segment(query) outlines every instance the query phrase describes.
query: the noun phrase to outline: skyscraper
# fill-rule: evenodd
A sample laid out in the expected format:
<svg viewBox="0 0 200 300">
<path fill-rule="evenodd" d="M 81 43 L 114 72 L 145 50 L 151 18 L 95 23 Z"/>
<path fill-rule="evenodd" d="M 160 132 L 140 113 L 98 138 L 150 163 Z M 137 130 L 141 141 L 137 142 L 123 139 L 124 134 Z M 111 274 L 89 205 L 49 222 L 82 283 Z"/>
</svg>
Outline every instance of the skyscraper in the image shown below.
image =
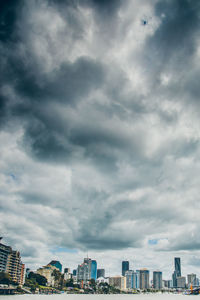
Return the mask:
<svg viewBox="0 0 200 300">
<path fill-rule="evenodd" d="M 105 277 L 105 269 L 97 269 L 97 278 L 101 277 Z"/>
<path fill-rule="evenodd" d="M 176 275 L 177 277 L 181 277 L 181 262 L 179 257 L 175 257 L 174 259 L 175 269 Z"/>
<path fill-rule="evenodd" d="M 195 286 L 196 284 L 196 274 L 192 273 L 193 274 L 189 274 L 187 275 L 187 279 L 188 287 L 192 286 L 190 285 Z"/>
<path fill-rule="evenodd" d="M 97 264 L 96 260 L 91 260 L 91 279 L 94 279 L 96 282 L 97 276 Z"/>
<path fill-rule="evenodd" d="M 145 269 L 141 269 L 140 272 L 140 289 L 148 289 L 149 287 L 149 270 Z"/>
<path fill-rule="evenodd" d="M 153 274 L 153 285 L 154 289 L 159 290 L 163 289 L 162 288 L 162 272 L 158 271 L 154 271 Z"/>
<path fill-rule="evenodd" d="M 136 270 L 136 272 L 134 272 L 133 277 L 133 288 L 135 289 L 139 289 L 140 287 L 140 270 Z"/>
<path fill-rule="evenodd" d="M 181 277 L 181 262 L 179 257 L 175 257 L 174 260 L 175 270 L 172 276 L 173 282 L 173 287 L 177 287 L 177 278 L 180 277 Z"/>
<path fill-rule="evenodd" d="M 97 280 L 97 264 L 96 260 L 92 260 L 89 258 L 85 258 L 83 264 L 79 265 L 77 269 L 77 280 L 83 280 L 85 282 L 89 281 L 91 279 Z"/>
<path fill-rule="evenodd" d="M 129 289 L 133 289 L 133 279 L 134 271 L 130 270 L 129 270 L 125 272 L 126 282 L 126 288 Z"/>
<path fill-rule="evenodd" d="M 129 261 L 122 261 L 122 276 L 125 276 L 125 272 L 129 270 Z"/>
</svg>

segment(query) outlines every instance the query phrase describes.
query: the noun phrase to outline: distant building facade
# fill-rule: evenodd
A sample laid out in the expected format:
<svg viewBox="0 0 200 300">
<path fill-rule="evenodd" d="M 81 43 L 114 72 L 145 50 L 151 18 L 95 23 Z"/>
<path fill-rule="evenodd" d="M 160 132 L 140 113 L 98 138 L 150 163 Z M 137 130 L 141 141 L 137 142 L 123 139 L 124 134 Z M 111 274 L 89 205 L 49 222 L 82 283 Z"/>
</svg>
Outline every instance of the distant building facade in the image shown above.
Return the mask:
<svg viewBox="0 0 200 300">
<path fill-rule="evenodd" d="M 186 278 L 182 276 L 178 277 L 177 278 L 177 288 L 185 288 L 186 286 Z"/>
<path fill-rule="evenodd" d="M 105 269 L 97 269 L 97 278 L 101 277 L 105 277 Z"/>
<path fill-rule="evenodd" d="M 192 284 L 192 286 L 196 286 L 197 285 L 197 281 L 196 274 L 192 273 L 193 274 L 188 274 L 187 276 L 187 280 L 188 286 L 189 288 Z"/>
<path fill-rule="evenodd" d="M 141 269 L 140 272 L 140 289 L 145 289 L 143 290 L 148 289 L 149 289 L 149 270 L 145 269 Z"/>
<path fill-rule="evenodd" d="M 20 285 L 22 285 L 24 284 L 25 272 L 25 265 L 22 263 L 20 253 L 19 251 L 15 251 L 9 246 L 5 245 L 0 242 L 0 267 L 0 272 L 5 272 L 9 274 L 12 280 Z M 1 241 L 2 238 L 0 238 L 0 241 Z"/>
<path fill-rule="evenodd" d="M 94 279 L 96 282 L 97 276 L 97 264 L 96 260 L 91 260 L 91 279 Z"/>
<path fill-rule="evenodd" d="M 129 289 L 133 289 L 133 279 L 134 271 L 133 270 L 129 270 L 125 272 L 126 282 L 126 288 Z"/>
<path fill-rule="evenodd" d="M 125 276 L 125 272 L 129 270 L 129 261 L 122 261 L 122 276 Z"/>
<path fill-rule="evenodd" d="M 49 264 L 45 266 L 44 266 L 41 268 L 37 269 L 36 273 L 37 273 L 43 276 L 47 279 L 47 285 L 50 286 L 54 286 L 55 282 L 55 279 L 53 275 L 53 271 L 55 270 L 59 271 L 60 270 L 56 267 L 50 264 Z"/>
<path fill-rule="evenodd" d="M 158 271 L 154 271 L 153 274 L 153 288 L 157 290 L 161 290 L 162 288 L 162 272 Z"/>
<path fill-rule="evenodd" d="M 80 265 L 78 265 L 77 272 L 77 279 L 78 281 L 82 281 L 86 283 L 88 281 L 92 279 L 94 279 L 96 282 L 97 276 L 97 264 L 96 260 L 93 260 L 89 258 L 85 258 L 83 263 Z"/>
<path fill-rule="evenodd" d="M 137 271 L 133 273 L 133 289 L 139 289 L 140 287 L 140 270 L 135 270 Z"/>
<path fill-rule="evenodd" d="M 115 277 L 110 277 L 109 280 L 109 285 L 114 286 L 114 287 L 119 289 L 121 290 L 125 290 L 126 288 L 126 277 L 122 276 L 113 276 Z"/>
<path fill-rule="evenodd" d="M 53 260 L 48 264 L 53 266 L 56 267 L 61 273 L 62 271 L 62 265 L 59 261 Z"/>
</svg>

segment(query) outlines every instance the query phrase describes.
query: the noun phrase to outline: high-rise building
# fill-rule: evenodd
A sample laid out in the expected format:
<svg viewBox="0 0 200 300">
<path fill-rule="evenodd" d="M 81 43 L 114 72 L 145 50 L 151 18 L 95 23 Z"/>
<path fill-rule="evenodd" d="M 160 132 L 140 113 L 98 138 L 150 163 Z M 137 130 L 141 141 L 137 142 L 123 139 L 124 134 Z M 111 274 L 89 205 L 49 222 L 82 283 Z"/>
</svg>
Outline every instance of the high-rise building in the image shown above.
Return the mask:
<svg viewBox="0 0 200 300">
<path fill-rule="evenodd" d="M 0 272 L 5 272 L 9 274 L 12 280 L 13 281 L 17 282 L 20 286 L 21 285 L 24 283 L 24 271 L 25 265 L 23 264 L 22 263 L 19 251 L 15 251 L 9 246 L 0 243 Z M 0 238 L 0 242 L 1 240 L 3 238 Z"/>
<path fill-rule="evenodd" d="M 109 280 L 109 285 L 113 286 L 121 290 L 125 290 L 126 288 L 126 277 L 122 276 L 113 276 L 115 277 L 110 277 Z"/>
<path fill-rule="evenodd" d="M 73 276 L 76 276 L 77 274 L 77 270 L 75 268 L 73 271 Z"/>
<path fill-rule="evenodd" d="M 53 260 L 49 263 L 49 265 L 54 266 L 61 272 L 62 272 L 62 265 L 59 261 Z"/>
<path fill-rule="evenodd" d="M 25 264 L 22 264 L 21 267 L 20 284 L 21 286 L 24 285 L 25 281 L 26 272 L 25 268 Z"/>
<path fill-rule="evenodd" d="M 191 273 L 193 274 L 189 274 L 188 273 L 187 278 L 188 287 L 192 286 L 190 285 L 195 286 L 196 284 L 196 274 Z"/>
<path fill-rule="evenodd" d="M 140 289 L 148 289 L 149 287 L 149 270 L 145 269 L 141 269 L 140 272 Z"/>
<path fill-rule="evenodd" d="M 134 271 L 133 270 L 129 270 L 125 272 L 126 282 L 126 288 L 129 289 L 133 289 L 133 279 Z"/>
<path fill-rule="evenodd" d="M 161 290 L 162 288 L 162 272 L 158 271 L 154 271 L 153 274 L 153 288 L 157 290 Z"/>
<path fill-rule="evenodd" d="M 15 251 L 11 250 L 13 251 L 8 255 L 8 259 L 6 268 L 6 272 L 10 275 L 13 281 L 20 283 L 21 279 L 21 272 L 22 264 L 20 255 L 19 251 Z"/>
<path fill-rule="evenodd" d="M 93 278 L 96 282 L 97 276 L 97 264 L 96 260 L 91 260 L 91 276 L 90 276 L 92 280 Z"/>
<path fill-rule="evenodd" d="M 12 252 L 12 248 L 3 244 L 0 243 L 0 272 L 5 272 L 6 270 L 7 263 L 9 254 Z M 2 239 L 1 237 L 0 240 Z"/>
<path fill-rule="evenodd" d="M 173 283 L 173 287 L 177 287 L 177 277 L 181 277 L 181 261 L 179 257 L 175 257 L 174 260 L 175 270 L 172 276 Z"/>
<path fill-rule="evenodd" d="M 163 283 L 163 287 L 166 288 L 172 288 L 173 287 L 172 280 L 164 280 L 162 281 Z"/>
<path fill-rule="evenodd" d="M 125 276 L 125 272 L 129 270 L 129 261 L 122 261 L 122 276 Z"/>
<path fill-rule="evenodd" d="M 105 269 L 97 269 L 97 278 L 104 277 L 105 277 Z"/>
<path fill-rule="evenodd" d="M 174 259 L 175 267 L 176 276 L 179 277 L 181 277 L 181 261 L 179 257 L 175 257 Z"/>
<path fill-rule="evenodd" d="M 97 278 L 97 264 L 96 260 L 92 260 L 89 258 L 85 258 L 83 264 L 79 265 L 78 264 L 77 273 L 77 280 L 86 282 L 92 279 L 96 280 Z"/>
<path fill-rule="evenodd" d="M 77 280 L 80 281 L 86 282 L 90 280 L 90 277 L 89 264 L 85 262 L 84 262 L 80 265 L 78 265 L 77 272 Z"/>
<path fill-rule="evenodd" d="M 187 278 L 183 277 L 179 276 L 181 277 L 177 277 L 177 288 L 185 288 L 186 286 L 186 279 Z"/>
<path fill-rule="evenodd" d="M 133 273 L 133 289 L 139 289 L 140 287 L 140 270 L 135 270 L 137 271 Z"/>
</svg>

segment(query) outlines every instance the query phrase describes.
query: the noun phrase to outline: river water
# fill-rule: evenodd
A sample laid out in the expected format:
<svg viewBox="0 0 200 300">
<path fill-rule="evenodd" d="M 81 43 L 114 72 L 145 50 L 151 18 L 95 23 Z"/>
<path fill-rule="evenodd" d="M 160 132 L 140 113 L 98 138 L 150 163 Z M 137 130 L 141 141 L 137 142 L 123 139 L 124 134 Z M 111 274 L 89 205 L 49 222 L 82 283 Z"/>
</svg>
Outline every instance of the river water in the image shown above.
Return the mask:
<svg viewBox="0 0 200 300">
<path fill-rule="evenodd" d="M 160 294 L 156 293 L 158 294 L 143 294 L 129 295 L 131 294 L 125 295 L 121 294 L 117 295 L 89 295 L 85 294 L 81 295 L 73 294 L 48 295 L 20 295 L 0 296 L 0 300 L 183 300 L 187 300 L 187 297 L 189 297 L 189 299 L 188 300 L 194 300 L 194 297 L 200 299 L 198 296 L 192 295 L 189 296 L 188 295 L 176 294 Z"/>
</svg>

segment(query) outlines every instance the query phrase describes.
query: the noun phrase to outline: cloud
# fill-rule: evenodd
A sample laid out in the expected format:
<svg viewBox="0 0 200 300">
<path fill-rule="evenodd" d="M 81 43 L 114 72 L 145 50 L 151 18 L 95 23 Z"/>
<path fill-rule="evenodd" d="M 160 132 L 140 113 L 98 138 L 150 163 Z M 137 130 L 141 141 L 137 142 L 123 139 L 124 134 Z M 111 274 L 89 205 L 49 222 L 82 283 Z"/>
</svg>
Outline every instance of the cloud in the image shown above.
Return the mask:
<svg viewBox="0 0 200 300">
<path fill-rule="evenodd" d="M 35 268 L 51 260 L 54 247 L 53 255 L 67 262 L 69 257 L 74 268 L 87 251 L 111 268 L 110 273 L 117 272 L 121 261 L 134 253 L 135 269 L 144 263 L 153 271 L 153 261 L 158 258 L 156 268 L 161 268 L 168 274 L 173 271 L 169 266 L 174 254 L 183 255 L 186 265 L 191 268 L 190 251 L 197 255 L 199 250 L 198 236 L 199 226 L 198 215 L 199 175 L 199 106 L 198 101 L 199 47 L 198 32 L 199 6 L 196 1 L 133 1 L 86 1 L 62 1 L 2 2 L 0 40 L 1 70 L 0 111 L 0 179 L 1 235 L 5 236 L 5 240 L 21 251 L 26 263 Z M 167 254 L 169 258 L 168 264 L 161 262 Z M 141 23 L 143 19 L 147 20 L 146 26 Z"/>
</svg>

